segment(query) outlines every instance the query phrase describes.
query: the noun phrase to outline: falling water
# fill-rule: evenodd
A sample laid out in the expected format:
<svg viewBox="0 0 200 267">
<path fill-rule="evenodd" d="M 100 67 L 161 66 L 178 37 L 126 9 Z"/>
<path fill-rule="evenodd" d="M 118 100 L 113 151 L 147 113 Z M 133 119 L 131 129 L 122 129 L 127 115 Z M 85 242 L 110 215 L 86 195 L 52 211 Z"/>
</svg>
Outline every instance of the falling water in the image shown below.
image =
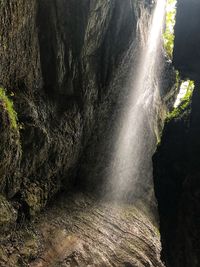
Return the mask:
<svg viewBox="0 0 200 267">
<path fill-rule="evenodd" d="M 113 157 L 111 161 L 111 170 L 109 176 L 109 183 L 110 189 L 108 195 L 115 199 L 122 199 L 126 196 L 131 198 L 141 190 L 140 185 L 141 183 L 145 184 L 148 181 L 140 181 L 145 174 L 145 169 L 151 160 L 151 154 L 148 150 L 148 146 L 152 145 L 147 143 L 150 142 L 153 134 L 148 132 L 152 128 L 155 121 L 155 111 L 156 99 L 158 94 L 158 90 L 156 82 L 158 74 L 156 70 L 156 65 L 158 62 L 160 41 L 163 28 L 165 9 L 165 0 L 158 0 L 156 4 L 153 16 L 149 28 L 146 44 L 140 51 L 140 57 L 136 72 L 138 76 L 133 80 L 128 98 L 124 104 L 124 109 L 118 123 L 120 129 L 118 130 L 113 153 Z M 149 127 L 145 127 L 148 123 Z"/>
</svg>

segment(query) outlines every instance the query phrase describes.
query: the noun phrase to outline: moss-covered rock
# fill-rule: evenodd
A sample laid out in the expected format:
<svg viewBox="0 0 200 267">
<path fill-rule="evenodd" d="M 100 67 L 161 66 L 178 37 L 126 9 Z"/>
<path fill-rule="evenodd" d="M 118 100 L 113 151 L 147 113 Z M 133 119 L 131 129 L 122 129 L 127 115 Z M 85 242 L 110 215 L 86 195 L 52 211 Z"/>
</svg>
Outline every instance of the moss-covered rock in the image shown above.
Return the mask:
<svg viewBox="0 0 200 267">
<path fill-rule="evenodd" d="M 0 87 L 0 99 L 3 103 L 8 114 L 9 119 L 10 123 L 10 126 L 15 129 L 19 128 L 18 127 L 18 123 L 17 114 L 14 108 L 12 100 L 6 95 L 6 90 Z"/>
<path fill-rule="evenodd" d="M 48 195 L 49 189 L 48 187 L 44 185 L 42 187 L 39 183 L 35 182 L 37 183 L 31 183 L 26 185 L 24 190 L 23 193 L 23 201 L 26 205 L 28 208 L 28 212 L 31 217 L 35 216 L 46 204 L 48 200 Z"/>
<path fill-rule="evenodd" d="M 20 249 L 21 254 L 22 254 L 25 259 L 29 260 L 35 257 L 36 257 L 37 253 L 38 253 L 39 243 L 36 236 L 33 232 L 29 230 L 30 231 L 26 230 L 28 231 L 24 232 L 24 237 L 23 235 L 24 241 L 22 247 Z"/>
<path fill-rule="evenodd" d="M 11 197 L 20 189 L 21 180 L 19 177 L 19 166 L 21 157 L 21 153 L 20 134 L 17 125 L 16 114 L 12 105 L 12 103 L 7 97 L 4 91 L 0 89 L 0 141 L 1 139 L 0 148 L 0 192 L 4 192 L 7 195 Z"/>
<path fill-rule="evenodd" d="M 0 195 L 0 230 L 4 230 L 9 228 L 8 227 L 12 225 L 16 222 L 17 218 L 17 212 L 13 207 L 6 199 L 4 196 Z"/>
</svg>

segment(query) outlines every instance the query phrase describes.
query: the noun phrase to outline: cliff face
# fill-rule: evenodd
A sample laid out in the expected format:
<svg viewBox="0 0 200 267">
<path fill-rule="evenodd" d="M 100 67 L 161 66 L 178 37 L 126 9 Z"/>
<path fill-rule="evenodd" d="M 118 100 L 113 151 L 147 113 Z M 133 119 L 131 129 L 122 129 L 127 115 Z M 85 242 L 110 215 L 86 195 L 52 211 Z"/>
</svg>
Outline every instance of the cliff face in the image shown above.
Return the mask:
<svg viewBox="0 0 200 267">
<path fill-rule="evenodd" d="M 195 80 L 195 87 L 191 103 L 180 115 L 168 122 L 165 126 L 161 143 L 154 157 L 154 172 L 155 188 L 158 201 L 161 223 L 161 232 L 163 248 L 163 256 L 168 266 L 181 267 L 194 267 L 200 265 L 199 249 L 200 231 L 199 223 L 200 191 L 199 177 L 200 173 L 200 160 L 199 156 L 200 152 L 200 105 L 200 66 L 199 49 L 200 45 L 199 32 L 199 26 L 200 20 L 199 16 L 200 8 L 200 4 L 197 0 L 191 1 L 184 1 L 178 1 L 175 34 L 174 65 L 179 71 L 182 77 Z"/>
<path fill-rule="evenodd" d="M 145 36 L 151 10 L 150 4 L 146 2 L 112 0 L 108 1 L 60 1 L 41 1 L 8 0 L 0 2 L 0 76 L 1 94 L 0 98 L 1 126 L 0 191 L 3 199 L 11 201 L 20 217 L 24 214 L 30 216 L 34 215 L 44 207 L 47 203 L 64 185 L 65 189 L 70 189 L 76 175 L 78 162 L 91 135 L 100 125 L 104 125 L 115 106 L 115 102 L 123 85 L 131 63 L 128 52 L 130 47 L 134 47 L 135 53 L 132 53 L 132 62 L 137 59 L 137 50 Z M 7 206 L 2 204 L 2 209 L 7 213 Z M 94 146 L 99 140 L 92 140 Z"/>
<path fill-rule="evenodd" d="M 10 235 L 1 235 L 0 256 L 0 266 L 56 266 L 86 266 L 90 265 L 105 266 L 164 266 L 160 260 L 160 249 L 159 234 L 155 227 L 155 211 L 149 215 L 146 206 L 123 205 L 114 207 L 109 203 L 101 203 L 86 196 L 65 196 L 76 187 L 94 192 L 102 185 L 105 175 L 100 172 L 106 168 L 112 147 L 113 125 L 128 94 L 130 75 L 134 74 L 139 55 L 138 51 L 145 42 L 154 1 L 114 0 L 103 0 L 99 1 L 87 0 L 82 1 L 76 0 L 6 0 L 0 2 L 0 138 L 0 231 L 10 230 Z M 174 72 L 163 56 L 158 68 L 163 70 L 162 79 L 158 82 L 161 86 L 160 97 L 170 106 L 170 97 L 173 93 Z M 21 229 L 19 229 L 25 218 L 32 217 L 42 210 L 51 199 L 62 189 L 66 190 L 64 198 L 54 201 L 53 208 L 42 215 L 36 223 L 32 222 Z M 166 108 L 159 99 L 157 117 L 161 129 Z M 149 203 L 154 207 L 155 201 L 154 196 Z M 152 187 L 148 184 L 148 193 L 152 193 Z M 152 131 L 155 136 L 157 120 Z"/>
</svg>

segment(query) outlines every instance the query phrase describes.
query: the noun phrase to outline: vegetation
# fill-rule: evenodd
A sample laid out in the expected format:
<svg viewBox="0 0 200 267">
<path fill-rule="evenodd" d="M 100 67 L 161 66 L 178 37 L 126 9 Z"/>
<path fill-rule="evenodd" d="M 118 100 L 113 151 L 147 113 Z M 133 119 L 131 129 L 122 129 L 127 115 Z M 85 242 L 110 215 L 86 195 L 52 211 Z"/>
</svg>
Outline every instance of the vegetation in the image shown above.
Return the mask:
<svg viewBox="0 0 200 267">
<path fill-rule="evenodd" d="M 180 103 L 179 105 L 174 107 L 174 109 L 170 112 L 168 113 L 167 117 L 167 121 L 171 121 L 169 120 L 179 117 L 189 106 L 191 102 L 192 95 L 194 88 L 194 82 L 189 80 L 188 82 L 187 80 L 187 87 L 184 96 L 180 99 Z M 182 84 L 180 87 L 180 92 L 181 90 Z M 186 82 L 182 82 L 183 85 Z"/>
<path fill-rule="evenodd" d="M 8 112 L 9 117 L 11 124 L 11 126 L 15 129 L 19 128 L 18 127 L 18 122 L 17 124 L 18 119 L 17 118 L 17 114 L 15 110 L 14 109 L 13 103 L 11 99 L 6 95 L 6 90 L 2 88 L 0 88 L 0 100 L 4 103 L 6 111 Z"/>
<path fill-rule="evenodd" d="M 174 34 L 174 30 L 176 13 L 176 4 L 177 0 L 167 0 L 166 17 L 166 27 L 165 31 L 163 35 L 164 42 L 164 46 L 169 57 L 172 58 L 173 51 L 174 45 L 174 38 L 175 38 Z"/>
<path fill-rule="evenodd" d="M 189 80 L 187 81 L 183 81 L 181 84 L 179 73 L 180 72 L 176 71 L 176 88 L 179 88 L 180 90 L 176 101 L 174 107 L 172 111 L 168 113 L 167 117 L 167 121 L 171 120 L 171 119 L 179 117 L 189 106 L 191 102 L 191 99 L 194 87 L 194 82 Z M 174 45 L 174 28 L 176 21 L 176 8 L 177 0 L 167 0 L 166 7 L 166 22 L 165 31 L 163 35 L 164 42 L 164 46 L 167 54 L 170 58 L 172 58 Z"/>
</svg>

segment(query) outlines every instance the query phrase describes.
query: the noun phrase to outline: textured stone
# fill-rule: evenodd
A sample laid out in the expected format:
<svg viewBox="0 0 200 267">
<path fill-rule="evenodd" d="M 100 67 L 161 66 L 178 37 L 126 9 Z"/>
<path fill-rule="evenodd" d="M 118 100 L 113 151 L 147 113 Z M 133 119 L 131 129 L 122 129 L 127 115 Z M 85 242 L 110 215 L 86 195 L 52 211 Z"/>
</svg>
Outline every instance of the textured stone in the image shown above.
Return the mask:
<svg viewBox="0 0 200 267">
<path fill-rule="evenodd" d="M 165 267 L 160 260 L 160 245 L 159 234 L 156 223 L 154 224 L 149 215 L 141 212 L 139 207 L 126 204 L 122 205 L 97 201 L 90 197 L 79 194 L 72 196 L 61 196 L 48 211 L 39 216 L 38 221 L 22 231 L 13 234 L 14 244 L 10 244 L 11 258 L 9 267 L 16 267 L 21 262 L 22 266 L 39 267 L 46 266 L 50 267 L 63 266 L 78 266 L 82 267 L 91 266 L 113 266 L 126 267 L 128 266 L 141 267 L 147 266 L 152 267 Z M 6 237 L 2 247 L 3 259 L 0 255 L 0 262 L 2 267 L 7 266 L 3 260 L 8 256 L 6 242 L 10 241 Z"/>
<path fill-rule="evenodd" d="M 17 213 L 15 209 L 13 207 L 6 199 L 6 198 L 1 195 L 0 196 L 0 228 L 4 230 L 15 223 L 17 219 Z"/>
<path fill-rule="evenodd" d="M 83 0 L 6 0 L 0 2 L 0 84 L 7 89 L 8 94 L 14 93 L 13 100 L 19 121 L 19 131 L 11 131 L 8 113 L 0 102 L 1 137 L 0 174 L 0 192 L 13 203 L 18 211 L 18 231 L 11 231 L 9 236 L 1 236 L 0 266 L 25 266 L 29 263 L 34 265 L 41 264 L 48 266 L 74 266 L 78 261 L 79 266 L 107 266 L 111 265 L 122 266 L 147 266 L 158 267 L 163 266 L 160 260 L 160 245 L 158 232 L 150 218 L 152 213 L 143 214 L 141 210 L 148 210 L 147 207 L 120 206 L 112 211 L 109 203 L 100 205 L 97 200 L 76 196 L 56 203 L 52 210 L 43 218 L 44 214 L 38 217 L 39 223 L 28 223 L 23 220 L 35 216 L 62 189 L 69 192 L 75 184 L 83 189 L 95 191 L 102 183 L 104 176 L 98 176 L 108 163 L 107 159 L 112 148 L 111 138 L 101 147 L 102 141 L 106 139 L 111 123 L 119 113 L 123 101 L 127 96 L 127 81 L 134 70 L 137 63 L 139 49 L 145 42 L 152 9 L 152 1 L 116 0 Z M 171 88 L 172 83 L 165 77 L 161 94 L 163 98 L 167 95 Z M 161 129 L 164 115 L 159 111 L 157 115 Z M 34 237 L 26 235 L 27 229 L 35 233 Z M 164 114 L 166 107 L 160 102 L 160 108 Z M 169 72 L 173 76 L 170 63 L 167 67 Z M 149 204 L 156 205 L 153 196 Z M 152 193 L 152 185 L 148 184 L 149 192 Z M 164 66 L 166 60 L 162 58 Z"/>
<path fill-rule="evenodd" d="M 6 113 L 2 111 L 1 119 L 5 121 L 1 133 L 2 137 L 0 166 L 1 180 L 0 184 L 1 192 L 20 204 L 19 213 L 25 209 L 29 214 L 34 214 L 45 206 L 50 199 L 63 187 L 68 190 L 74 183 L 81 156 L 86 157 L 83 153 L 91 140 L 96 147 L 96 140 L 91 135 L 102 130 L 109 118 L 109 114 L 113 111 L 115 104 L 133 61 L 137 59 L 137 49 L 144 37 L 151 11 L 148 4 L 144 2 L 126 0 L 94 1 L 63 0 L 43 1 L 7 0 L 0 3 L 0 84 L 7 89 L 8 94 L 14 93 L 13 100 L 19 121 L 19 132 L 11 133 L 6 122 Z M 130 52 L 130 47 L 134 48 Z M 84 179 L 86 181 L 87 172 Z M 86 188 L 89 183 L 85 183 Z M 78 178 L 77 183 L 81 182 Z"/>
</svg>

